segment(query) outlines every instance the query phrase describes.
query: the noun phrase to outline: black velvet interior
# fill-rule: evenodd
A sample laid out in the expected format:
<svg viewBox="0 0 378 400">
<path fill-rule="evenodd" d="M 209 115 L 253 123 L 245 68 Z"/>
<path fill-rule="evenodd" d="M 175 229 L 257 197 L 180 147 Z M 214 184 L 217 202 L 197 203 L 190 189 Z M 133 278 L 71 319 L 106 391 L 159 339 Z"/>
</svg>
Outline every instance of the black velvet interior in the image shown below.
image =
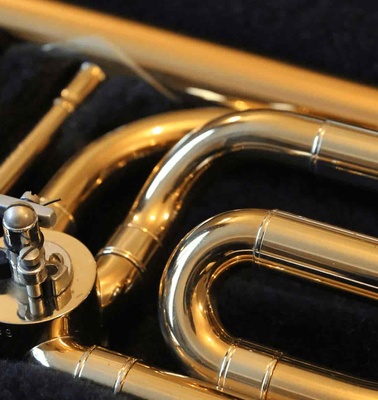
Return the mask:
<svg viewBox="0 0 378 400">
<path fill-rule="evenodd" d="M 255 1 L 239 0 L 220 3 L 216 1 L 137 2 L 72 0 L 71 3 L 84 5 L 195 36 L 252 51 L 332 74 L 375 85 L 378 81 L 378 60 L 376 48 L 378 8 L 362 2 L 322 1 Z M 159 270 L 144 291 L 110 321 L 110 348 L 141 359 L 146 363 L 174 372 L 185 373 L 164 342 L 157 322 L 157 302 L 159 275 L 175 245 L 186 233 L 200 222 L 221 212 L 239 208 L 276 208 L 373 236 L 378 236 L 377 197 L 376 192 L 329 180 L 290 167 L 239 156 L 220 160 L 201 178 L 171 232 L 165 246 L 153 261 Z M 225 327 L 232 335 L 280 350 L 291 356 L 322 366 L 365 378 L 376 380 L 378 322 L 377 303 L 251 266 L 246 266 L 234 272 L 220 285 L 219 293 L 214 300 Z M 26 190 L 39 191 L 69 156 L 96 138 L 121 125 L 146 116 L 172 110 L 205 105 L 187 97 L 178 103 L 170 101 L 136 76 L 118 74 L 109 77 L 63 125 L 53 143 L 35 163 L 11 192 L 18 197 Z M 0 154 L 3 159 L 46 111 L 63 86 L 73 75 L 85 57 L 56 51 L 44 52 L 35 44 L 21 43 L 3 31 L 0 35 Z M 142 185 L 161 154 L 135 163 L 114 179 L 91 202 L 91 206 L 82 212 L 77 235 L 95 254 L 126 214 Z M 110 391 L 95 384 L 74 379 L 62 373 L 24 365 L 20 360 L 2 359 L 0 367 L 0 397 L 4 399 L 99 399 L 112 398 Z"/>
</svg>

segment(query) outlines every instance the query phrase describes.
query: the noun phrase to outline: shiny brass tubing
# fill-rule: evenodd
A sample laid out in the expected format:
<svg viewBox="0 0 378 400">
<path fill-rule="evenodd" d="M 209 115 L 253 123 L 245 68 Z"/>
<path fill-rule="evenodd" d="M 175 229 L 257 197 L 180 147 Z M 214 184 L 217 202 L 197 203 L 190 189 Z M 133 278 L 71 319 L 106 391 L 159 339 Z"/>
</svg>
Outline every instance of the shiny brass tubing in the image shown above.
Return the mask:
<svg viewBox="0 0 378 400">
<path fill-rule="evenodd" d="M 59 98 L 55 99 L 51 108 L 42 118 L 35 127 L 17 146 L 0 165 L 0 192 L 4 193 L 8 192 L 25 170 L 31 163 L 47 146 L 58 129 L 66 119 L 105 78 L 105 74 L 100 67 L 91 63 L 85 62 L 68 86 L 61 91 Z"/>
<path fill-rule="evenodd" d="M 252 156 L 268 158 L 286 162 L 298 167 L 306 168 L 313 172 L 341 179 L 346 179 L 355 184 L 363 184 L 376 187 L 378 174 L 378 137 L 376 132 L 361 128 L 284 111 L 268 110 L 256 110 L 229 114 L 215 120 L 179 141 L 163 158 L 156 166 L 140 192 L 124 221 L 102 250 L 97 254 L 97 260 L 102 306 L 107 307 L 120 294 L 128 291 L 146 271 L 150 260 L 163 241 L 168 230 L 183 206 L 188 191 L 203 172 L 209 168 L 214 161 L 227 154 L 243 151 L 251 152 Z M 124 280 L 117 279 L 112 282 L 112 271 L 118 271 L 118 277 L 124 276 Z"/>
<path fill-rule="evenodd" d="M 112 389 L 115 394 L 129 394 L 133 399 L 156 400 L 218 400 L 225 399 L 229 400 L 238 398 L 218 391 L 208 383 L 184 376 L 164 371 L 145 365 L 138 360 L 97 346 L 87 347 L 81 346 L 71 337 L 60 337 L 45 342 L 31 349 L 26 357 L 27 361 L 33 364 L 37 363 L 44 366 L 65 372 L 77 378 L 87 379 Z"/>
<path fill-rule="evenodd" d="M 323 400 L 376 399 L 378 395 L 378 384 L 354 378 L 305 363 L 263 346 L 233 338 L 225 330 L 217 319 L 210 300 L 212 285 L 223 273 L 239 266 L 241 262 L 249 263 L 250 267 L 266 267 L 378 300 L 378 239 L 283 212 L 251 209 L 226 212 L 209 219 L 195 228 L 179 243 L 168 261 L 161 279 L 160 290 L 159 316 L 161 328 L 167 342 L 192 374 L 215 384 L 219 390 L 240 396 L 245 399 L 276 400 L 302 399 Z"/>
<path fill-rule="evenodd" d="M 158 76 L 163 84 L 178 86 L 184 90 L 205 89 L 213 91 L 219 94 L 236 98 L 270 102 L 287 103 L 309 110 L 317 115 L 324 115 L 334 119 L 351 121 L 364 126 L 377 127 L 377 109 L 378 89 L 308 70 L 249 53 L 156 28 L 132 21 L 57 1 L 35 0 L 0 0 L 0 26 L 24 38 L 40 42 L 62 41 L 88 37 L 97 37 L 110 43 L 108 51 L 102 46 L 96 46 L 95 41 L 87 43 L 86 51 L 110 59 L 115 58 L 111 46 L 116 46 L 135 62 L 147 71 Z"/>
<path fill-rule="evenodd" d="M 132 161 L 168 149 L 186 134 L 192 130 L 221 115 L 228 113 L 229 109 L 212 107 L 195 110 L 191 109 L 164 113 L 146 118 L 120 127 L 94 141 L 66 162 L 49 181 L 39 195 L 46 200 L 61 198 L 61 202 L 49 205 L 55 210 L 57 217 L 54 230 L 69 231 L 74 229 L 74 214 L 79 207 L 97 187 L 115 171 L 126 166 Z"/>
</svg>

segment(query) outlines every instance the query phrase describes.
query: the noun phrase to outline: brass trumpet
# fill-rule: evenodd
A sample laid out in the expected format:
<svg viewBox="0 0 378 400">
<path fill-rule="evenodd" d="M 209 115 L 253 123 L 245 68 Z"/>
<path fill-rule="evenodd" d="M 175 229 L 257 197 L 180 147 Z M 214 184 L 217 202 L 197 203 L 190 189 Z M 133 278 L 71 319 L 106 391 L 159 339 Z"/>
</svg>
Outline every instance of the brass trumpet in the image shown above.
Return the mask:
<svg viewBox="0 0 378 400">
<path fill-rule="evenodd" d="M 6 225 L 5 251 L 10 261 L 13 278 L 7 277 L 6 295 L 12 298 L 12 317 L 5 315 L 1 321 L 4 326 L 22 336 L 34 326 L 40 334 L 38 340 L 25 346 L 28 362 L 40 364 L 109 386 L 117 393 L 128 393 L 141 399 L 220 398 L 296 399 L 301 398 L 375 398 L 376 387 L 307 365 L 303 370 L 301 363 L 263 347 L 241 342 L 241 349 L 219 324 L 208 301 L 211 286 L 185 286 L 202 305 L 175 293 L 168 268 L 162 280 L 162 330 L 182 358 L 197 368 L 189 373 L 199 376 L 203 381 L 173 374 L 150 367 L 135 359 L 92 344 L 101 342 L 100 338 L 84 337 L 83 344 L 76 340 L 75 315 L 90 315 L 95 326 L 98 312 L 103 313 L 129 295 L 152 270 L 161 271 L 153 258 L 167 244 L 167 236 L 176 218 L 183 210 L 192 187 L 215 161 L 227 154 L 250 153 L 260 158 L 281 162 L 356 185 L 375 188 L 377 176 L 376 90 L 359 84 L 315 73 L 252 55 L 56 2 L 38 0 L 31 2 L 0 0 L 0 24 L 21 37 L 42 42 L 68 40 L 96 33 L 119 47 L 176 95 L 182 92 L 201 97 L 222 107 L 200 108 L 151 117 L 120 128 L 92 143 L 67 162 L 35 198 L 11 199 L 3 211 L 8 211 L 21 205 L 37 213 L 37 219 L 33 213 L 33 227 L 21 240 L 17 226 Z M 212 284 L 221 272 L 241 261 L 250 261 L 316 280 L 374 298 L 374 265 L 358 269 L 357 265 L 367 260 L 374 253 L 375 239 L 285 214 L 273 213 L 264 222 L 252 251 L 233 247 L 234 240 L 239 243 L 238 226 L 232 222 L 251 213 L 244 211 L 231 211 L 200 226 L 215 233 L 214 249 L 226 242 L 230 253 L 223 258 L 211 259 L 202 275 Z M 74 232 L 77 211 L 99 186 L 118 170 L 128 166 L 130 162 L 158 152 L 168 152 L 157 165 L 121 224 L 93 260 L 87 249 L 63 232 Z M 193 340 L 190 344 L 196 349 L 200 346 L 199 359 L 184 352 L 180 340 L 193 334 L 193 328 L 200 339 L 221 343 L 217 363 L 201 365 L 206 356 L 213 357 L 209 348 Z M 304 255 L 292 233 L 304 229 L 315 241 L 300 237 L 307 244 L 322 240 L 321 251 L 327 250 L 327 257 L 320 259 L 316 248 Z M 248 382 L 232 366 L 237 362 L 242 372 L 248 369 L 244 360 L 251 352 L 263 363 L 263 370 L 256 368 Z M 48 206 L 58 220 L 42 230 L 50 249 L 43 249 L 37 224 L 45 224 L 45 204 L 57 198 L 63 199 Z M 202 252 L 195 261 L 182 264 L 182 270 L 204 266 Z M 184 252 L 198 244 L 188 241 L 204 232 L 196 230 L 181 243 L 186 245 Z M 182 313 L 183 299 L 194 305 L 191 310 L 198 318 Z M 277 220 L 281 228 L 272 234 L 287 235 L 287 241 L 269 237 Z M 81 277 L 76 264 L 87 264 L 90 278 Z M 340 243 L 348 248 L 341 260 L 333 247 Z M 90 52 L 106 59 L 112 54 L 100 52 L 94 45 Z M 306 383 L 301 386 L 291 378 L 292 371 Z M 178 247 L 170 263 L 183 256 Z M 272 251 L 285 245 L 289 248 L 278 255 Z M 83 278 L 85 290 L 71 276 Z M 83 295 L 73 305 L 76 291 Z M 79 252 L 86 256 L 86 261 L 76 257 Z M 12 291 L 14 284 L 22 286 L 19 291 Z M 208 322 L 198 311 L 202 306 Z M 202 326 L 192 325 L 193 318 Z M 7 350 L 9 339 L 1 348 Z M 287 107 L 290 111 L 272 110 Z M 198 242 L 206 248 L 209 242 Z M 17 249 L 12 245 L 16 237 Z"/>
<path fill-rule="evenodd" d="M 366 129 L 284 111 L 256 110 L 239 113 L 228 113 L 206 124 L 202 128 L 190 132 L 174 145 L 157 165 L 126 218 L 104 248 L 97 254 L 97 297 L 102 311 L 131 291 L 149 270 L 149 261 L 160 246 L 164 245 L 164 238 L 180 210 L 192 185 L 213 161 L 226 154 L 241 151 L 257 152 L 258 156 L 275 157 L 301 167 L 307 167 L 313 171 L 333 176 L 337 173 L 342 177 L 352 178 L 351 182 L 370 185 L 376 181 L 373 152 L 377 141 L 375 132 Z M 120 130 L 94 143 L 53 178 L 52 187 L 66 186 L 72 171 L 80 170 L 81 160 L 90 165 L 89 160 L 97 160 L 97 149 L 104 149 L 104 143 L 118 143 L 126 137 Z M 60 347 L 63 334 L 59 332 L 53 339 L 37 345 L 29 356 L 31 360 L 37 360 L 47 351 L 50 365 L 68 372 L 77 369 L 79 364 L 71 362 L 66 366 Z M 252 398 L 257 396 L 251 382 L 242 387 L 238 384 L 234 387 L 221 384 L 225 379 L 222 374 L 230 369 L 228 364 L 222 369 L 217 382 L 210 382 L 221 391 L 237 397 Z M 84 187 L 93 189 L 93 185 L 86 182 L 96 182 L 101 171 L 103 177 L 129 155 L 122 150 L 122 155 L 110 151 L 115 156 L 104 163 L 110 167 L 101 165 L 98 170 L 94 168 L 92 178 L 83 181 Z M 166 116 L 166 128 L 168 139 L 175 127 L 171 119 L 187 117 L 189 122 L 184 124 L 184 132 L 193 122 L 193 111 L 173 113 Z M 138 122 L 126 130 L 149 136 L 154 130 L 157 120 L 155 116 L 149 120 Z M 350 272 L 357 283 L 355 287 L 363 294 L 369 293 L 369 287 L 364 280 L 366 272 L 361 270 L 362 278 L 358 277 L 357 266 Z M 350 233 L 344 237 L 332 236 L 324 240 L 330 242 L 329 251 L 334 251 L 334 245 L 343 241 L 347 237 L 355 238 L 356 234 Z M 102 362 L 96 362 L 98 356 L 91 363 L 90 372 L 82 375 L 95 380 Z M 267 366 L 266 378 L 262 379 L 260 395 L 267 397 L 271 371 Z M 300 217 L 295 228 L 291 227 L 281 235 L 288 235 L 303 230 L 307 222 Z M 74 193 L 72 202 L 68 203 L 72 211 L 79 205 L 78 199 L 85 198 L 85 193 L 79 186 L 78 194 Z M 349 278 L 341 279 L 341 271 L 353 268 L 345 261 L 335 272 L 339 277 L 340 286 L 344 287 Z M 201 111 L 205 119 L 226 112 L 222 109 L 205 109 Z M 376 244 L 372 238 L 356 238 L 358 244 L 365 240 L 369 245 L 363 256 L 370 253 Z M 357 140 L 367 143 L 366 152 L 360 151 L 356 154 L 352 145 Z M 66 229 L 71 218 L 67 218 L 68 212 L 58 208 L 58 213 L 63 216 L 61 229 Z M 325 265 L 336 262 L 323 259 L 322 265 L 318 259 L 313 262 L 325 276 Z M 317 231 L 310 236 L 319 248 L 319 238 L 323 238 L 325 232 Z M 362 392 L 349 384 L 340 388 L 341 392 L 350 394 L 352 390 Z M 297 389 L 291 398 L 299 398 L 306 393 Z M 325 381 L 332 382 L 331 372 L 319 386 L 325 387 Z M 171 305 L 170 295 L 165 293 L 163 302 Z M 340 137 L 344 138 L 345 150 L 340 152 Z M 275 368 L 277 360 L 271 359 L 266 363 Z M 292 244 L 293 248 L 304 257 L 297 244 Z M 354 255 L 358 245 L 348 245 Z M 200 337 L 209 337 L 194 329 Z M 138 144 L 143 150 L 144 142 L 138 140 Z M 84 358 L 87 350 L 83 349 L 80 353 Z M 316 398 L 322 398 L 315 388 Z M 341 158 L 332 157 L 337 151 Z M 305 270 L 302 276 L 308 276 L 309 272 Z M 182 135 L 182 130 L 178 128 L 178 135 Z M 369 390 L 366 395 L 375 396 Z M 169 306 L 170 310 L 176 315 L 176 311 Z M 202 380 L 207 374 L 200 373 Z M 65 343 L 64 349 L 72 347 Z M 196 110 L 196 124 L 199 117 Z M 163 135 L 162 144 L 167 139 Z M 260 234 L 265 237 L 265 230 Z M 210 275 L 217 276 L 217 271 Z M 323 278 L 328 283 L 330 278 Z"/>
</svg>

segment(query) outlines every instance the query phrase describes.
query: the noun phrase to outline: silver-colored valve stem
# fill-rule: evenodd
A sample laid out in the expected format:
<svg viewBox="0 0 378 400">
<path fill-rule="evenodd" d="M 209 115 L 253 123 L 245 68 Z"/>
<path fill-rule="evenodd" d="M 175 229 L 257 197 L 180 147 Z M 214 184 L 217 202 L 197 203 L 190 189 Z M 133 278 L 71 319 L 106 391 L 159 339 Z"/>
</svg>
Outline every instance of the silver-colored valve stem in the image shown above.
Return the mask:
<svg viewBox="0 0 378 400">
<path fill-rule="evenodd" d="M 41 257 L 39 249 L 34 247 L 29 246 L 21 249 L 18 259 L 18 274 L 20 281 L 20 283 L 26 286 L 27 293 L 29 297 L 34 298 L 38 298 L 43 295 L 42 284 L 47 278 L 47 272 L 44 257 Z"/>
</svg>

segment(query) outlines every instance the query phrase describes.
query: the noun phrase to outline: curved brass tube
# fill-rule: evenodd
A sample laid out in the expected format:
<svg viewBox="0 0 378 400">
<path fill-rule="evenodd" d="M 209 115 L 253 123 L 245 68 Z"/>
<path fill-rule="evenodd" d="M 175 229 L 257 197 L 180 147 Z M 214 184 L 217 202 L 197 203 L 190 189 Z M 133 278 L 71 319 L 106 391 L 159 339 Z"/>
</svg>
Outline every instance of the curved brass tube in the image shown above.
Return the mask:
<svg viewBox="0 0 378 400">
<path fill-rule="evenodd" d="M 113 172 L 126 166 L 130 161 L 168 149 L 187 133 L 213 119 L 230 111 L 225 108 L 208 107 L 208 108 L 193 109 L 170 112 L 153 116 L 125 125 L 114 130 L 94 141 L 65 163 L 50 180 L 40 193 L 40 197 L 46 200 L 61 198 L 61 202 L 49 205 L 56 211 L 57 221 L 54 226 L 54 230 L 68 231 L 73 229 L 74 219 L 73 215 L 77 209 L 100 184 Z"/>
<path fill-rule="evenodd" d="M 248 399 L 254 398 L 267 400 L 296 399 L 342 400 L 353 399 L 377 399 L 378 384 L 353 378 L 317 367 L 288 357 L 277 351 L 231 337 L 218 322 L 210 300 L 210 294 L 213 283 L 225 272 L 237 266 L 242 262 L 274 269 L 378 300 L 378 255 L 376 251 L 378 239 L 282 212 L 251 209 L 227 212 L 209 219 L 192 230 L 178 245 L 168 261 L 161 280 L 160 291 L 160 323 L 167 342 L 186 366 L 194 374 L 217 385 L 218 389 Z"/>
<path fill-rule="evenodd" d="M 376 132 L 357 127 L 283 111 L 257 110 L 230 114 L 215 120 L 177 143 L 163 158 L 155 168 L 140 192 L 125 220 L 97 256 L 99 287 L 103 307 L 107 306 L 116 299 L 118 295 L 130 289 L 141 277 L 146 270 L 151 257 L 162 243 L 167 232 L 183 205 L 187 193 L 198 178 L 217 159 L 229 153 L 240 151 L 250 151 L 256 156 L 270 157 L 329 176 L 346 179 L 356 184 L 377 185 L 378 163 L 376 156 L 378 149 L 378 138 Z"/>
<path fill-rule="evenodd" d="M 148 400 L 191 400 L 195 399 L 204 400 L 235 400 L 239 398 L 217 391 L 211 384 L 181 375 L 168 372 L 151 367 L 142 363 L 138 360 L 97 346 L 86 347 L 79 344 L 71 337 L 60 336 L 47 341 L 31 349 L 25 359 L 32 364 L 37 363 L 47 367 L 62 371 L 75 377 L 94 381 L 99 384 L 111 388 L 115 394 L 124 394 L 131 395 L 133 399 Z"/>
<path fill-rule="evenodd" d="M 0 0 L 0 26 L 24 38 L 40 42 L 71 40 L 83 37 L 98 37 L 116 46 L 135 62 L 152 74 L 156 75 L 163 84 L 186 91 L 197 89 L 208 89 L 225 96 L 226 103 L 228 96 L 245 100 L 254 100 L 268 102 L 288 103 L 310 111 L 316 115 L 324 115 L 336 119 L 352 121 L 364 126 L 377 127 L 377 107 L 378 89 L 290 65 L 256 55 L 162 30 L 124 19 L 57 1 L 35 0 L 31 1 L 17 0 Z M 108 52 L 94 43 L 88 43 L 86 50 L 98 56 L 110 59 L 114 56 L 110 47 Z"/>
<path fill-rule="evenodd" d="M 141 364 L 138 360 L 115 353 L 91 344 L 104 340 L 99 321 L 99 309 L 96 300 L 96 262 L 90 251 L 78 240 L 68 234 L 50 229 L 55 220 L 53 210 L 36 202 L 23 200 L 3 195 L 0 200 L 0 214 L 4 236 L 0 241 L 1 251 L 7 263 L 3 263 L 0 298 L 0 320 L 1 332 L 0 351 L 2 356 L 10 359 L 21 358 L 30 363 L 35 363 L 71 374 L 75 377 L 94 381 L 98 384 L 110 387 L 116 393 L 125 393 L 139 399 L 162 400 L 196 399 L 211 400 L 237 398 L 217 391 L 213 385 L 183 376 L 166 372 Z M 79 344 L 76 338 L 83 341 L 89 348 Z"/>
</svg>

